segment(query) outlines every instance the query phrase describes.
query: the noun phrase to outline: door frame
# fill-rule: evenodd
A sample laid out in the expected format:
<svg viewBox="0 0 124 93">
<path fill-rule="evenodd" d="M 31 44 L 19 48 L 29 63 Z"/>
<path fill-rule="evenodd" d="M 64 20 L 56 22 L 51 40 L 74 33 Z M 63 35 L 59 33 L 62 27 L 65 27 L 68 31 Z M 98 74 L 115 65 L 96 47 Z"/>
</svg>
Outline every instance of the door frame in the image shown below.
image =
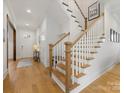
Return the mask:
<svg viewBox="0 0 124 93">
<path fill-rule="evenodd" d="M 8 53 L 8 36 L 9 30 L 8 32 L 9 28 L 8 30 L 9 24 L 13 31 L 13 60 L 16 61 L 16 30 L 14 26 L 10 20 L 9 15 L 8 17 L 8 13 L 6 17 L 7 17 L 7 69 L 8 67 L 8 58 L 9 60 Z"/>
</svg>

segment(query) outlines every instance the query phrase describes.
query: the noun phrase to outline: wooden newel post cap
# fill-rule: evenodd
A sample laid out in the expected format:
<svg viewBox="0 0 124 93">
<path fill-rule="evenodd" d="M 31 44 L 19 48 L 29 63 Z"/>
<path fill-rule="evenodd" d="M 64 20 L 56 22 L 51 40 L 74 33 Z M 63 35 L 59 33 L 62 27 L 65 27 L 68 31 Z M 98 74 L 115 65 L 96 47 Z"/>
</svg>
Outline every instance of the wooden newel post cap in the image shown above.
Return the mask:
<svg viewBox="0 0 124 93">
<path fill-rule="evenodd" d="M 64 43 L 66 44 L 64 45 L 72 45 L 72 42 L 68 41 Z"/>
<path fill-rule="evenodd" d="M 49 47 L 53 47 L 54 45 L 53 44 L 49 44 Z"/>
</svg>

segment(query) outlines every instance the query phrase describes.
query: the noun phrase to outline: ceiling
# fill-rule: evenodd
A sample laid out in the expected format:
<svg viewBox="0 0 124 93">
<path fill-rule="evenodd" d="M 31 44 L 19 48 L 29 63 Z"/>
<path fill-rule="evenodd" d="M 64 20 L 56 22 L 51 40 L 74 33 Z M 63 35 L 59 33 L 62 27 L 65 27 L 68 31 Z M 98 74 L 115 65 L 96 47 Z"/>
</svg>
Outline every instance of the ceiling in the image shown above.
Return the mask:
<svg viewBox="0 0 124 93">
<path fill-rule="evenodd" d="M 41 24 L 43 19 L 47 16 L 52 17 L 52 19 L 56 21 L 58 23 L 62 24 L 67 21 L 67 17 L 64 13 L 64 12 L 56 0 L 6 0 L 6 2 L 11 13 L 14 18 L 16 26 L 17 29 L 21 29 L 36 30 Z M 27 13 L 30 12 L 32 13 Z"/>
<path fill-rule="evenodd" d="M 37 30 L 36 29 L 41 23 L 43 19 L 46 15 L 47 14 L 52 16 L 54 20 L 58 21 L 58 23 L 62 24 L 62 23 L 67 21 L 67 17 L 64 12 L 61 11 L 63 11 L 60 6 L 57 2 L 56 0 L 6 0 L 7 2 L 8 7 L 11 12 L 14 16 L 15 22 L 17 28 L 21 28 L 33 30 Z M 113 15 L 118 22 L 120 18 L 120 4 L 119 0 L 98 0 L 105 5 L 109 2 L 110 4 L 109 9 L 111 10 L 109 10 Z M 86 17 L 87 15 L 87 7 L 92 4 L 92 3 L 96 1 L 97 0 L 87 0 L 87 3 L 86 0 L 77 0 L 78 3 L 85 15 Z M 31 10 L 31 13 L 28 13 L 27 10 Z M 26 25 L 27 24 L 29 25 Z"/>
<path fill-rule="evenodd" d="M 6 0 L 7 2 L 8 7 L 11 12 L 12 14 L 13 12 L 13 14 L 15 18 L 14 18 L 16 22 L 15 23 L 17 28 L 25 28 L 33 30 L 37 28 L 40 24 L 45 15 L 48 8 L 50 2 L 48 1 L 50 0 Z M 27 10 L 30 12 L 32 13 L 28 13 Z"/>
</svg>

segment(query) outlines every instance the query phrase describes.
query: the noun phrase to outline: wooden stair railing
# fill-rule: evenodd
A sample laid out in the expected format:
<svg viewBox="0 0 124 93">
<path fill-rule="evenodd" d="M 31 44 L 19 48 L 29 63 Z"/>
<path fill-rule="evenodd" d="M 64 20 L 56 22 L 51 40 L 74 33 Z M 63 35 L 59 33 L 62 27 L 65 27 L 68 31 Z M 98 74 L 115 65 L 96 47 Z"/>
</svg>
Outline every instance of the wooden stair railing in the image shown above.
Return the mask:
<svg viewBox="0 0 124 93">
<path fill-rule="evenodd" d="M 49 65 L 51 66 L 49 67 L 50 77 L 52 75 L 53 60 L 56 61 L 54 60 L 56 56 L 58 58 L 58 56 L 57 55 L 55 56 L 53 55 L 54 49 L 56 47 L 58 48 L 59 46 L 57 46 L 60 42 L 61 44 L 63 43 L 63 46 L 65 41 L 63 41 L 64 39 L 67 38 L 67 36 L 69 36 L 70 35 L 70 32 L 66 33 L 58 40 L 54 44 L 49 44 Z M 63 42 L 62 41 L 63 41 Z M 55 63 L 54 64 L 55 64 Z"/>
<path fill-rule="evenodd" d="M 87 18 L 82 11 L 80 7 L 76 1 L 77 0 L 68 0 L 66 1 L 62 1 L 62 5 L 66 6 L 68 8 L 66 10 L 71 13 L 73 13 L 73 9 L 71 9 L 72 7 L 71 6 L 71 2 L 73 2 L 74 3 L 81 14 L 84 20 L 83 19 L 84 23 L 84 28 L 83 30 L 80 31 L 84 31 L 85 28 L 86 31 L 88 22 L 86 21 L 88 21 Z M 76 16 L 71 14 L 71 18 L 72 17 L 76 19 Z M 75 22 L 79 23 L 77 20 Z M 81 28 L 83 27 L 82 25 Z M 80 27 L 80 26 L 79 25 L 79 27 Z"/>
<path fill-rule="evenodd" d="M 77 0 L 74 0 L 75 3 L 79 10 L 85 21 L 85 31 L 87 28 L 87 18 L 82 11 L 80 7 L 76 1 Z"/>
<path fill-rule="evenodd" d="M 100 17 L 92 24 L 91 25 L 88 29 L 83 32 L 80 32 L 78 36 L 74 40 L 66 42 L 65 43 L 65 49 L 66 49 L 65 51 L 66 55 L 65 53 L 66 58 L 65 56 L 66 60 L 66 93 L 69 93 L 70 88 L 69 86 L 70 84 L 75 82 L 73 79 L 71 83 L 71 77 L 74 76 L 75 67 L 74 69 L 75 64 L 77 66 L 79 67 L 77 68 L 76 69 L 76 74 L 78 74 L 83 73 L 80 70 L 81 66 L 89 66 L 88 61 L 89 63 L 89 61 L 94 59 L 95 58 L 89 56 L 93 54 L 93 53 L 97 53 L 96 52 L 95 50 L 94 52 L 89 49 L 95 49 L 94 46 L 95 43 L 93 41 L 99 42 L 97 41 L 101 38 L 97 38 L 97 36 L 104 35 L 104 17 L 102 14 L 101 17 Z M 99 29 L 97 31 L 93 30 L 95 29 Z M 101 33 L 96 32 L 98 31 Z M 83 60 L 82 61 L 82 62 L 79 61 Z M 87 52 L 82 52 L 85 51 Z M 76 64 L 75 62 L 76 60 Z M 102 28 L 99 28 L 100 27 Z"/>
<path fill-rule="evenodd" d="M 78 42 L 82 36 L 85 35 L 94 24 L 96 24 L 97 21 L 102 17 L 104 16 L 104 13 L 100 17 L 96 19 L 95 22 L 90 25 L 89 28 L 83 32 L 80 32 L 79 35 L 77 36 L 77 38 L 75 38 L 74 40 L 72 40 L 72 48 L 76 44 L 76 42 Z M 104 34 L 104 30 L 103 30 L 103 34 Z M 104 29 L 104 28 L 103 29 Z"/>
</svg>

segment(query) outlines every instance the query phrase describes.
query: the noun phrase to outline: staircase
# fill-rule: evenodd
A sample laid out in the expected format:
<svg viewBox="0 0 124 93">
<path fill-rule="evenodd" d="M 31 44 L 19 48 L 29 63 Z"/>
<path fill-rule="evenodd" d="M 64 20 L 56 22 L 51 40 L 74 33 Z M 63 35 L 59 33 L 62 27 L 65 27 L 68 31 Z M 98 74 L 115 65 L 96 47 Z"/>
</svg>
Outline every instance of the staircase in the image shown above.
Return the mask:
<svg viewBox="0 0 124 93">
<path fill-rule="evenodd" d="M 67 15 L 69 17 L 73 20 L 73 22 L 77 23 L 77 27 L 82 31 L 86 30 L 87 28 L 87 23 L 88 25 L 87 20 L 87 18 L 83 13 L 80 8 L 77 2 L 75 1 L 77 0 L 57 0 L 57 1 L 61 6 L 63 10 L 64 8 L 64 11 Z"/>
<path fill-rule="evenodd" d="M 80 82 L 83 78 L 87 76 L 88 71 L 87 68 L 89 68 L 93 65 L 91 65 L 92 60 L 95 60 L 98 53 L 98 51 L 97 50 L 102 47 L 102 42 L 103 44 L 105 40 L 104 25 L 104 15 L 101 15 L 97 20 L 87 28 L 87 21 L 86 23 L 87 18 L 83 16 L 85 20 L 85 29 L 86 30 L 82 31 L 72 39 L 70 39 L 70 33 L 67 33 L 54 44 L 50 44 L 49 47 L 49 53 L 50 71 L 50 76 L 65 93 L 78 93 L 74 91 L 76 91 L 80 92 L 79 87 L 80 87 L 84 84 L 80 83 Z M 67 7 L 69 7 L 69 5 L 67 3 L 63 2 L 62 4 Z M 67 11 L 72 12 L 73 12 L 72 10 L 68 8 Z M 77 5 L 76 1 L 74 0 L 76 4 Z M 79 10 L 81 11 L 80 8 Z M 79 6 L 78 7 L 79 9 Z"/>
</svg>

